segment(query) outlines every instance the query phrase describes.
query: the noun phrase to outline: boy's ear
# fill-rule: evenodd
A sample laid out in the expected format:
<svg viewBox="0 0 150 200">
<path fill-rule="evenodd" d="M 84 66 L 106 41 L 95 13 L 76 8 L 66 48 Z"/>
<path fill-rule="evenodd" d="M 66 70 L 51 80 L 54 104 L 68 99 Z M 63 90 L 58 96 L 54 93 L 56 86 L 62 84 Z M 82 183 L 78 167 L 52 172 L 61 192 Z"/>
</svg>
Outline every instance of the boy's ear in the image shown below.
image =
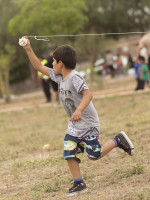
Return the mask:
<svg viewBox="0 0 150 200">
<path fill-rule="evenodd" d="M 64 66 L 64 63 L 60 60 L 59 63 L 62 65 L 60 66 Z"/>
</svg>

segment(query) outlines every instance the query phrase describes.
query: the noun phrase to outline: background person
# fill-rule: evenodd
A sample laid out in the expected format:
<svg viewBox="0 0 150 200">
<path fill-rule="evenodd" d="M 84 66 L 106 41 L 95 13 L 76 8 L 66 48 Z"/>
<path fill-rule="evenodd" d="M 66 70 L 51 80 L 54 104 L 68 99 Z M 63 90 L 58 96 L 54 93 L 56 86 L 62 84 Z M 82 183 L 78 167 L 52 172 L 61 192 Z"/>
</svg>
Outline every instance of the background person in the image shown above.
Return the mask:
<svg viewBox="0 0 150 200">
<path fill-rule="evenodd" d="M 39 82 L 41 82 L 43 91 L 45 95 L 46 99 L 46 101 L 47 103 L 51 101 L 51 97 L 50 86 L 50 78 L 47 76 L 43 74 L 39 71 L 37 73 L 38 77 L 37 77 Z M 45 66 L 47 65 L 48 61 L 41 56 L 39 56 L 39 59 L 42 65 Z"/>
<path fill-rule="evenodd" d="M 58 99 L 59 101 L 58 96 L 58 84 L 51 79 L 49 81 L 49 85 L 52 86 L 52 96 L 51 94 L 52 98 L 52 103 L 54 103 L 54 105 L 57 105 Z M 45 66 L 50 67 L 48 68 L 53 68 L 53 53 L 56 48 L 56 47 L 52 50 L 51 50 L 49 54 L 46 59 L 47 59 L 47 62 Z"/>
<path fill-rule="evenodd" d="M 142 82 L 141 69 L 141 64 L 139 60 L 139 58 L 135 63 L 134 69 L 135 71 L 135 80 L 136 78 L 137 85 L 135 89 L 135 91 L 143 89 L 142 88 L 142 84 L 143 86 Z"/>
<path fill-rule="evenodd" d="M 142 48 L 146 48 L 147 53 L 148 57 L 148 62 L 149 74 L 150 72 L 150 33 L 144 33 L 146 34 L 142 34 L 142 36 L 140 40 L 139 41 L 139 45 L 137 50 L 137 54 L 136 56 L 137 58 L 140 54 L 140 52 Z"/>
<path fill-rule="evenodd" d="M 113 55 L 111 51 L 109 50 L 107 51 L 106 52 L 106 64 L 110 72 L 111 77 L 113 78 L 115 75 L 115 71 L 114 64 Z"/>
<path fill-rule="evenodd" d="M 140 55 L 139 60 L 141 64 L 141 78 L 142 76 L 141 85 L 141 89 L 144 89 L 146 85 L 147 86 L 149 87 L 149 69 L 145 61 L 145 59 L 142 55 L 141 57 Z"/>
</svg>

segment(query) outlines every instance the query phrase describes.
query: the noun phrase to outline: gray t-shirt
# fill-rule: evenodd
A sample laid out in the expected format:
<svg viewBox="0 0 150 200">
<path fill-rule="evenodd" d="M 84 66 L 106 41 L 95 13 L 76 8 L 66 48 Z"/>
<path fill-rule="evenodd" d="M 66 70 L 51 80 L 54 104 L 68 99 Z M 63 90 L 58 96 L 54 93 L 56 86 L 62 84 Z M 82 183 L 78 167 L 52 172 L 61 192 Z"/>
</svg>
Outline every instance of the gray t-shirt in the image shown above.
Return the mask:
<svg viewBox="0 0 150 200">
<path fill-rule="evenodd" d="M 62 80 L 62 75 L 56 75 L 54 69 L 49 69 L 50 74 L 51 75 L 49 75 L 52 80 L 58 83 L 59 91 L 59 96 L 68 115 L 69 119 L 69 127 L 70 127 L 82 130 L 94 127 L 98 129 L 99 131 L 100 123 L 99 118 L 95 108 L 92 102 L 92 100 L 89 104 L 83 111 L 82 113 L 81 120 L 78 122 L 71 122 L 70 119 L 73 114 L 81 102 L 83 96 L 81 93 L 81 91 L 89 89 L 88 88 L 88 86 L 86 84 L 85 80 L 76 70 L 72 70 L 72 72 L 65 78 L 67 79 Z"/>
</svg>

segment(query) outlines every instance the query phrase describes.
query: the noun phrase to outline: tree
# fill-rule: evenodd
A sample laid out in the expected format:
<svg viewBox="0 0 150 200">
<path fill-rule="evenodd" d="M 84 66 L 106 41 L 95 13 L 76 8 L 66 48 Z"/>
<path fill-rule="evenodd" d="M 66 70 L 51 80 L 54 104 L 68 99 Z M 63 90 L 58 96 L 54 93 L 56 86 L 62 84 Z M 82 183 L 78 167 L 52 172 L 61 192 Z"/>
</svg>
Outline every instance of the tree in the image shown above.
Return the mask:
<svg viewBox="0 0 150 200">
<path fill-rule="evenodd" d="M 134 0 L 130 1 L 118 0 L 92 0 L 94 1 L 85 0 L 88 9 L 86 13 L 89 19 L 89 21 L 86 27 L 86 31 L 87 29 L 88 31 L 90 26 L 90 29 L 100 33 L 104 32 L 108 33 L 109 32 L 118 32 L 139 31 L 145 31 L 149 30 L 150 14 L 150 1 L 148 0 Z M 113 36 L 110 37 L 114 37 L 114 34 Z"/>
<path fill-rule="evenodd" d="M 13 44 L 14 42 L 14 37 L 10 37 L 12 36 L 8 33 L 8 23 L 11 18 L 17 13 L 17 6 L 16 8 L 15 3 L 17 1 L 13 0 L 0 0 L 0 16 L 1 14 L 0 21 L 0 49 L 5 49 L 5 45 L 8 43 L 11 44 L 9 43 Z"/>
<path fill-rule="evenodd" d="M 10 35 L 8 32 L 8 21 L 15 15 L 17 11 L 17 7 L 15 7 L 14 2 L 15 4 L 15 0 L 4 0 L 6 1 L 0 0 L 0 11 L 1 15 L 0 20 L 0 59 L 0 94 L 5 98 L 7 102 L 10 101 L 9 79 L 10 62 L 12 59 L 14 52 L 14 48 L 15 38 L 10 36 Z"/>
<path fill-rule="evenodd" d="M 82 29 L 84 24 L 87 19 L 82 12 L 86 10 L 86 6 L 83 0 L 66 0 L 35 0 L 37 1 L 31 0 L 18 0 L 20 1 L 12 0 L 0 0 L 0 11 L 1 15 L 0 22 L 1 29 L 0 30 L 0 50 L 1 48 L 0 57 L 1 61 L 0 66 L 0 92 L 2 96 L 6 96 L 6 100 L 9 101 L 10 100 L 9 85 L 10 80 L 14 83 L 14 79 L 22 80 L 29 75 L 29 68 L 27 65 L 27 58 L 20 54 L 24 51 L 18 46 L 18 40 L 20 36 L 25 35 L 46 35 L 64 33 L 70 34 L 75 33 Z M 35 44 L 35 49 L 38 53 L 43 51 L 45 47 L 49 48 L 49 43 L 46 43 L 33 40 L 32 44 Z M 10 51 L 8 51 L 8 43 Z M 10 66 L 10 60 L 11 62 L 11 69 Z M 11 52 L 13 49 L 13 55 Z M 11 77 L 8 76 L 11 74 Z"/>
<path fill-rule="evenodd" d="M 71 0 L 35 0 L 27 0 L 25 1 L 20 1 L 19 4 L 20 8 L 20 12 L 10 20 L 9 25 L 9 31 L 13 34 L 15 35 L 19 33 L 22 35 L 26 35 L 30 34 L 37 35 L 43 35 L 60 34 L 58 33 L 65 34 L 70 34 L 75 33 L 83 29 L 83 27 L 87 19 L 83 14 L 83 13 L 86 9 L 85 5 L 84 0 L 75 0 L 77 1 Z M 22 5 L 23 2 L 23 7 Z"/>
<path fill-rule="evenodd" d="M 86 6 L 84 0 L 66 0 L 68 1 L 62 0 L 29 0 L 23 1 L 25 0 L 20 0 L 17 5 L 20 11 L 9 21 L 9 31 L 12 35 L 16 36 L 20 35 L 21 36 L 26 35 L 30 36 L 34 35 L 38 36 L 42 35 L 65 34 L 74 34 L 82 30 L 88 18 L 83 14 L 83 11 L 86 11 Z M 64 38 L 58 38 L 52 37 L 54 38 L 50 38 L 51 42 L 45 42 L 37 41 L 33 39 L 31 44 L 34 46 L 34 50 L 37 55 L 41 54 L 41 52 L 48 51 L 52 45 L 52 43 L 57 43 L 58 46 L 64 39 Z M 67 42 L 70 39 L 66 38 Z"/>
<path fill-rule="evenodd" d="M 0 65 L 0 91 L 2 95 L 2 97 L 4 97 L 6 101 L 6 102 L 10 102 L 11 99 L 10 96 L 9 79 L 10 62 L 13 55 L 15 51 L 15 49 L 12 49 L 11 45 L 5 45 L 5 52 L 2 52 L 1 50 L 0 57 L 0 62 L 1 60 Z"/>
<path fill-rule="evenodd" d="M 85 12 L 86 17 L 87 15 L 88 21 L 84 29 L 85 34 L 86 33 L 114 33 L 125 32 L 134 31 L 132 32 L 139 31 L 146 31 L 149 29 L 150 15 L 150 1 L 146 0 L 134 0 L 130 1 L 118 0 L 96 0 L 88 1 L 90 0 L 85 0 L 85 2 L 88 8 Z M 76 43 L 77 48 L 80 48 L 81 55 L 83 55 L 90 59 L 92 65 L 93 65 L 97 58 L 99 51 L 103 51 L 104 47 L 106 44 L 110 39 L 111 38 L 118 39 L 119 35 L 109 35 L 111 36 L 106 36 L 105 38 L 101 36 L 91 36 L 87 37 L 77 38 Z"/>
<path fill-rule="evenodd" d="M 102 51 L 105 45 L 105 39 L 104 37 L 94 36 L 83 36 L 85 37 L 81 37 L 77 38 L 75 44 L 74 44 L 81 58 L 82 55 L 87 61 L 88 59 L 93 67 L 94 65 L 94 64 L 97 59 L 99 52 Z"/>
</svg>

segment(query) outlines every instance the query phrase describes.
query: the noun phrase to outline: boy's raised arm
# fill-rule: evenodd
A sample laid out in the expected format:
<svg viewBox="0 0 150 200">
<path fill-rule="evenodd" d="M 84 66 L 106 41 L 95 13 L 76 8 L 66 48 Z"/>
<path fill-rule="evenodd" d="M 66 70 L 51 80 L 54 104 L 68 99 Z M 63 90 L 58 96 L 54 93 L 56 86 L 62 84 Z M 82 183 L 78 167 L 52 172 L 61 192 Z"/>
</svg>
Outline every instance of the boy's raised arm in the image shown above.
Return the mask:
<svg viewBox="0 0 150 200">
<path fill-rule="evenodd" d="M 31 63 L 36 70 L 41 72 L 41 73 L 46 75 L 49 76 L 49 68 L 45 66 L 42 65 L 40 61 L 37 57 L 33 51 L 31 47 L 30 42 L 27 36 L 24 37 L 27 39 L 27 44 L 24 46 L 23 47 L 25 50 L 28 56 Z"/>
</svg>

